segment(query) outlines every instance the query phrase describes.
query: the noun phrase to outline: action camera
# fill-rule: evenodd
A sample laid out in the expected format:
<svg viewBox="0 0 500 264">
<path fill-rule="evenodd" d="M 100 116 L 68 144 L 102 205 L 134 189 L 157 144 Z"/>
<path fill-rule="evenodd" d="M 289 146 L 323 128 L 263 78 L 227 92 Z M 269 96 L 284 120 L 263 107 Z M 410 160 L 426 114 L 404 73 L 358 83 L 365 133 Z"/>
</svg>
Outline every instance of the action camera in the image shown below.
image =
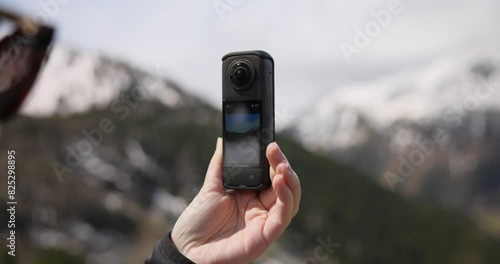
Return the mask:
<svg viewBox="0 0 500 264">
<path fill-rule="evenodd" d="M 223 143 L 223 183 L 226 188 L 260 190 L 269 188 L 271 183 L 269 175 L 269 164 L 266 157 L 266 149 L 269 143 L 273 142 L 275 137 L 274 106 L 274 59 L 265 51 L 243 51 L 230 53 L 223 57 L 222 75 Z"/>
</svg>

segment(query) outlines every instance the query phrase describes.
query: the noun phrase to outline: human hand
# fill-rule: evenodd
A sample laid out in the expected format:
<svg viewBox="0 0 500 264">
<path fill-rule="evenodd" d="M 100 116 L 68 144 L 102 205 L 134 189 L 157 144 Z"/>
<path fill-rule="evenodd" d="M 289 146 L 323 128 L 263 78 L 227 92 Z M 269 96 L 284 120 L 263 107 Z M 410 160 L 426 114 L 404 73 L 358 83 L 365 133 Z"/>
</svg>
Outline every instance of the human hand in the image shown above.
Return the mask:
<svg viewBox="0 0 500 264">
<path fill-rule="evenodd" d="M 204 183 L 199 193 L 181 215 L 175 224 L 171 234 L 172 241 L 180 252 L 196 263 L 249 263 L 261 255 L 284 231 L 298 211 L 301 194 L 300 181 L 276 143 L 268 144 L 266 155 L 270 165 L 270 176 L 273 187 L 259 192 L 247 190 L 226 190 L 222 183 L 222 139 L 218 138 L 216 150 L 209 165 Z"/>
</svg>

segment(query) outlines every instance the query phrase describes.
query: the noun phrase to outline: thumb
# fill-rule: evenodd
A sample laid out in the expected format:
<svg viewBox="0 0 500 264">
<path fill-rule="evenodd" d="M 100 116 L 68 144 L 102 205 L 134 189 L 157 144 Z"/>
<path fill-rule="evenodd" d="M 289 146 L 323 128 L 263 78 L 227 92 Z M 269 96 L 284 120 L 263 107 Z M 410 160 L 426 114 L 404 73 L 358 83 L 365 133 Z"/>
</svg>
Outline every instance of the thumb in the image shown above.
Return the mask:
<svg viewBox="0 0 500 264">
<path fill-rule="evenodd" d="M 209 165 L 207 171 L 204 183 L 202 189 L 210 190 L 214 191 L 223 192 L 224 190 L 222 179 L 222 154 L 223 149 L 222 144 L 222 138 L 218 137 L 216 145 L 216 149 L 212 157 Z"/>
</svg>

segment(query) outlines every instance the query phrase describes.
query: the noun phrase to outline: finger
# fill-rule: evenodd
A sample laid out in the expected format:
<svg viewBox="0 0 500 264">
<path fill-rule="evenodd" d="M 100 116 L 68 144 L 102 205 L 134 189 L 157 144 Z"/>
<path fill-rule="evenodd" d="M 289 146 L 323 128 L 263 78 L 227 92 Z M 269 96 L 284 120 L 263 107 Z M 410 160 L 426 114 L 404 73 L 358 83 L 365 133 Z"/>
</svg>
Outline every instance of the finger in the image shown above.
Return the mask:
<svg viewBox="0 0 500 264">
<path fill-rule="evenodd" d="M 290 189 L 284 180 L 283 175 L 277 174 L 273 183 L 273 189 L 276 193 L 277 197 L 276 203 L 271 209 L 269 213 L 269 217 L 266 222 L 263 232 L 267 242 L 271 243 L 279 237 L 291 221 L 292 216 L 293 212 L 293 195 Z"/>
<path fill-rule="evenodd" d="M 269 162 L 270 166 L 271 169 L 275 171 L 280 163 L 286 162 L 287 160 L 285 156 L 280 149 L 277 143 L 275 142 L 274 142 L 269 144 L 266 150 L 266 156 Z M 271 173 L 270 175 L 271 181 L 272 181 L 275 174 Z"/>
<path fill-rule="evenodd" d="M 277 198 L 277 196 L 273 188 L 269 188 L 265 190 L 264 190 L 259 193 L 259 199 L 260 201 L 263 205 L 265 209 L 269 210 L 274 203 L 276 202 Z"/>
<path fill-rule="evenodd" d="M 276 142 L 274 142 L 269 144 L 266 150 L 266 155 L 269 161 L 270 165 L 270 178 L 272 182 L 276 174 L 276 172 L 280 166 L 284 166 L 287 162 L 286 158 L 279 148 Z M 273 189 L 267 189 L 269 190 L 262 191 L 259 196 L 259 199 L 266 209 L 269 209 L 276 201 L 277 195 Z"/>
<path fill-rule="evenodd" d="M 282 163 L 278 166 L 277 173 L 282 174 L 286 183 L 289 187 L 293 195 L 294 204 L 293 215 L 294 216 L 297 214 L 299 209 L 301 196 L 301 190 L 300 181 L 297 175 L 293 169 L 291 168 L 290 163 L 286 162 L 288 163 Z"/>
<path fill-rule="evenodd" d="M 207 171 L 204 183 L 202 188 L 207 188 L 221 192 L 225 191 L 224 190 L 222 182 L 222 138 L 218 137 L 216 145 L 216 149 L 212 157 L 209 165 Z"/>
<path fill-rule="evenodd" d="M 268 209 L 275 203 L 277 197 L 273 189 L 271 188 L 267 188 L 269 189 L 264 190 L 259 193 L 259 199 L 265 208 Z M 270 176 L 271 182 L 274 177 L 276 173 L 274 169 L 271 166 L 269 169 Z"/>
</svg>

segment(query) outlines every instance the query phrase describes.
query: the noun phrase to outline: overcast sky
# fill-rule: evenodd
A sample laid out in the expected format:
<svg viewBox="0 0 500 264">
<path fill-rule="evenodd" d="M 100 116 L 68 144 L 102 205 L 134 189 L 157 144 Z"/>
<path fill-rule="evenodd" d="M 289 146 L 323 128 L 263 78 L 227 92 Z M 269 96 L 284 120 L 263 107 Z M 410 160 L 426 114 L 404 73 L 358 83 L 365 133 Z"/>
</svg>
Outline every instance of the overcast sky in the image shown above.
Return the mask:
<svg viewBox="0 0 500 264">
<path fill-rule="evenodd" d="M 57 42 L 65 46 L 100 52 L 148 68 L 158 66 L 163 74 L 175 80 L 188 89 L 218 106 L 221 99 L 221 56 L 233 50 L 262 49 L 268 51 L 276 60 L 276 94 L 277 108 L 285 108 L 292 113 L 301 110 L 340 84 L 369 80 L 392 72 L 422 66 L 449 51 L 468 45 L 483 45 L 500 46 L 499 5 L 496 0 L 445 0 L 441 1 L 423 0 L 401 0 L 389 23 L 370 38 L 370 44 L 351 56 L 351 63 L 347 61 L 339 46 L 343 42 L 353 46 L 357 27 L 363 31 L 368 23 L 377 22 L 371 13 L 389 9 L 388 5 L 396 5 L 393 0 L 363 1 L 359 0 L 331 1 L 327 0 L 311 1 L 285 0 L 278 1 L 250 0 L 183 1 L 179 0 L 137 1 L 59 0 L 58 6 L 47 6 L 42 3 L 58 3 L 56 0 L 1 0 L 0 5 L 30 16 L 47 17 L 58 29 Z"/>
</svg>

